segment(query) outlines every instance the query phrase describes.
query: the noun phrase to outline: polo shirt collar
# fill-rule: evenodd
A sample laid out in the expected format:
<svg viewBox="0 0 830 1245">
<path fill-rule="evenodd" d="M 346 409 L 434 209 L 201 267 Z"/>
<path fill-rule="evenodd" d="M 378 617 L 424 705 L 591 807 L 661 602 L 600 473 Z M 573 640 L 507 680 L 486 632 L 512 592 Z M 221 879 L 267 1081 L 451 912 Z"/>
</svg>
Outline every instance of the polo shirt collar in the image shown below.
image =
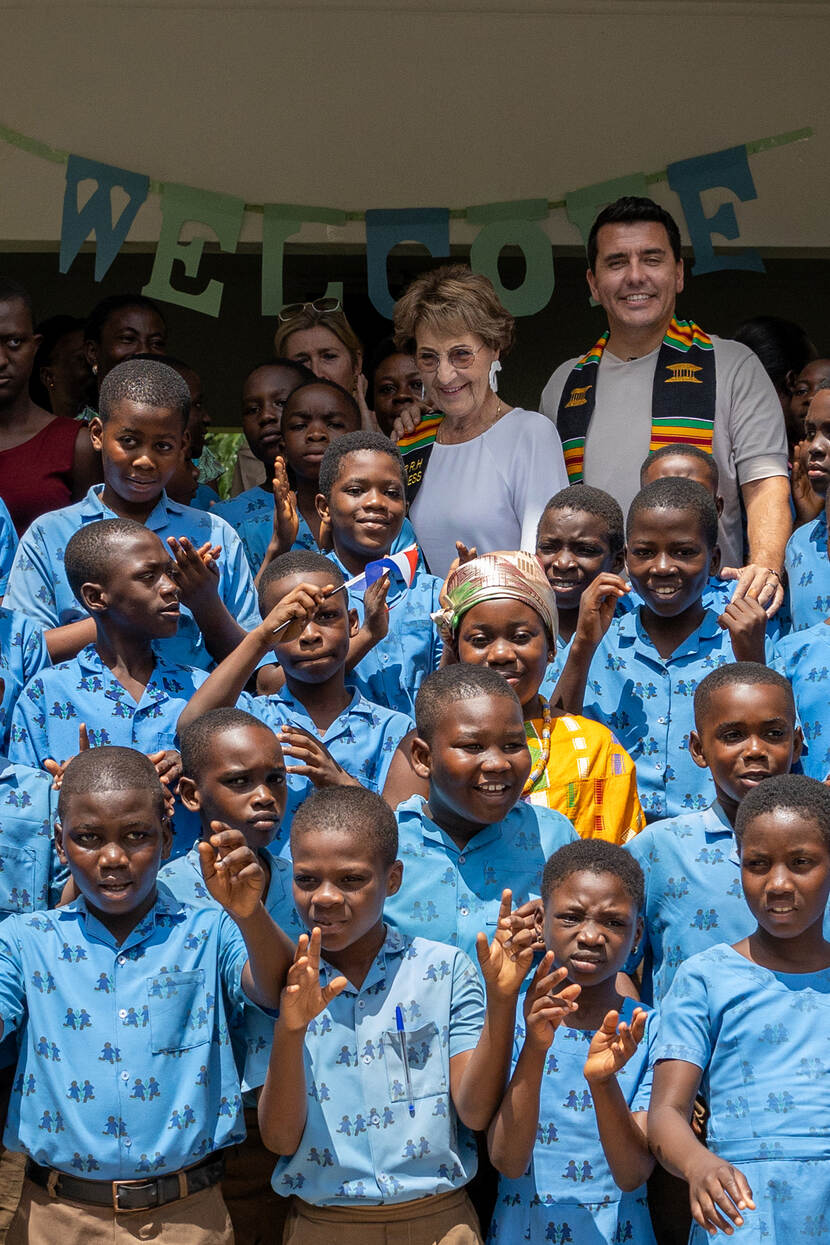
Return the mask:
<svg viewBox="0 0 830 1245">
<path fill-rule="evenodd" d="M 59 921 L 73 920 L 84 925 L 86 935 L 123 953 L 145 941 L 155 932 L 156 928 L 166 926 L 184 918 L 186 911 L 185 905 L 173 895 L 171 891 L 162 884 L 157 890 L 156 902 L 122 943 L 118 944 L 108 928 L 88 910 L 85 898 L 81 896 L 67 905 L 55 911 Z"/>
<path fill-rule="evenodd" d="M 386 989 L 387 972 L 392 968 L 390 962 L 402 957 L 407 951 L 411 943 L 412 939 L 404 935 L 397 927 L 386 924 L 384 940 L 380 949 L 371 966 L 359 991 L 349 982 L 342 993 L 356 996 L 368 991 L 378 993 Z M 320 967 L 327 981 L 340 974 L 338 970 L 321 957 Z"/>
<path fill-rule="evenodd" d="M 163 490 L 153 510 L 143 525 L 151 530 L 160 531 L 168 527 L 173 519 L 185 516 L 186 508 L 175 502 Z M 101 497 L 104 487 L 103 483 L 92 486 L 80 504 L 80 516 L 82 522 L 87 522 L 118 517 L 102 503 Z"/>
<path fill-rule="evenodd" d="M 639 606 L 628 613 L 621 616 L 616 623 L 616 633 L 620 648 L 636 645 L 656 654 L 656 649 L 650 637 L 642 626 Z M 719 624 L 717 611 L 706 609 L 700 625 L 673 653 L 673 657 L 698 649 L 702 640 L 709 640 L 718 636 L 722 630 Z"/>
<path fill-rule="evenodd" d="M 414 815 L 420 823 L 423 840 L 430 842 L 439 843 L 450 853 L 457 857 L 479 850 L 503 838 L 505 825 L 517 810 L 512 808 L 504 820 L 484 827 L 470 838 L 461 849 L 446 832 L 430 819 L 426 812 L 426 802 L 422 796 L 416 795 L 403 803 L 399 808 L 399 815 L 402 811 L 408 818 Z"/>
</svg>

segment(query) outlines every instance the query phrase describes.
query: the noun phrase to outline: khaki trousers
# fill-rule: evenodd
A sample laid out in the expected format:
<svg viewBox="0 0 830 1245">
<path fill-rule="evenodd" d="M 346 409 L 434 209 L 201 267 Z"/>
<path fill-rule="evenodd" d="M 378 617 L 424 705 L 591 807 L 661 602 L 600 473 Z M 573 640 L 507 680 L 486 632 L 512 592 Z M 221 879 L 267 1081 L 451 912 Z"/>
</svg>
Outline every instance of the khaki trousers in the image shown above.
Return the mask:
<svg viewBox="0 0 830 1245">
<path fill-rule="evenodd" d="M 402 1203 L 379 1206 L 316 1207 L 308 1204 L 296 1197 L 292 1198 L 282 1245 L 339 1245 L 483 1245 L 477 1217 L 466 1191 L 462 1189 Z"/>
<path fill-rule="evenodd" d="M 132 1245 L 136 1242 L 152 1242 L 156 1245 L 235 1245 L 229 1216 L 218 1185 L 154 1210 L 116 1214 L 111 1210 L 53 1197 L 28 1179 L 24 1182 L 20 1204 L 5 1239 L 8 1245 Z"/>
<path fill-rule="evenodd" d="M 225 1149 L 225 1174 L 221 1186 L 223 1195 L 232 1223 L 237 1245 L 280 1245 L 290 1200 L 276 1194 L 271 1187 L 271 1178 L 277 1159 L 262 1143 L 258 1125 L 256 1108 L 245 1108 L 245 1119 L 247 1135 L 242 1144 Z"/>
</svg>

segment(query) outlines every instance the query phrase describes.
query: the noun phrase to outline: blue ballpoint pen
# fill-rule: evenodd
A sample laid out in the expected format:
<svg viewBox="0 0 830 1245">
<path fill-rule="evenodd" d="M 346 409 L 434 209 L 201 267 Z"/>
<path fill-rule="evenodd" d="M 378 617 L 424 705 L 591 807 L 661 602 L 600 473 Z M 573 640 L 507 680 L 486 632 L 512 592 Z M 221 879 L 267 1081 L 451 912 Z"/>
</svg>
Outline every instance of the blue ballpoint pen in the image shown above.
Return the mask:
<svg viewBox="0 0 830 1245">
<path fill-rule="evenodd" d="M 408 1102 L 409 1117 L 415 1118 L 415 1108 L 408 1054 L 407 1040 L 401 1006 L 397 1005 L 395 1011 L 396 1025 L 401 1045 L 401 1051 Z"/>
</svg>

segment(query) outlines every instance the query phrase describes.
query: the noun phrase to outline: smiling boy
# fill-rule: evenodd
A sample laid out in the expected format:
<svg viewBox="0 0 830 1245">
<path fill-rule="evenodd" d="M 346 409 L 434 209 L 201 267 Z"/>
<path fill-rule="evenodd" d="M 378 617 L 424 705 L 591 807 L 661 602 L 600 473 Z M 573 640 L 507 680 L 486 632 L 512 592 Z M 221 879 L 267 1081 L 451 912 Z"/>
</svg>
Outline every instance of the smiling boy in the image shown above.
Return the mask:
<svg viewBox="0 0 830 1245">
<path fill-rule="evenodd" d="M 21 541 L 12 569 L 6 606 L 24 611 L 46 628 L 56 628 L 47 637 L 52 660 L 69 659 L 94 639 L 95 628 L 71 590 L 62 564 L 66 544 L 78 527 L 107 518 L 130 518 L 146 526 L 168 545 L 172 539 L 176 559 L 184 566 L 199 551 L 204 573 L 197 574 L 195 564 L 181 582 L 181 621 L 175 636 L 161 641 L 165 655 L 186 665 L 208 668 L 238 642 L 243 628 L 255 625 L 259 618 L 252 578 L 236 533 L 221 519 L 169 500 L 163 488 L 178 469 L 190 406 L 190 391 L 181 376 L 166 365 L 150 360 L 127 360 L 110 371 L 101 385 L 98 416 L 90 423 L 90 436 L 102 456 L 105 484 L 92 487 L 81 502 L 42 516 L 33 523 Z"/>
<path fill-rule="evenodd" d="M 216 834 L 200 850 L 205 886 L 225 911 L 189 907 L 156 888 L 157 869 L 171 846 L 162 787 L 149 759 L 129 749 L 104 747 L 79 754 L 66 769 L 60 793 L 56 837 L 60 859 L 69 866 L 80 898 L 62 908 L 6 920 L 0 935 L 0 1017 L 4 1033 L 17 1032 L 20 1044 L 16 1085 L 33 1082 L 35 1093 L 13 1092 L 4 1144 L 29 1155 L 21 1204 L 7 1240 L 35 1245 L 59 1239 L 75 1244 L 114 1232 L 117 1212 L 131 1211 L 131 1231 L 151 1228 L 157 1241 L 178 1241 L 185 1223 L 195 1245 L 233 1241 L 218 1185 L 222 1171 L 221 1149 L 243 1136 L 239 1082 L 226 1033 L 229 1013 L 247 997 L 264 1007 L 275 1007 L 292 948 L 261 905 L 262 872 L 238 831 Z M 65 1089 L 86 1079 L 92 1088 L 82 1103 Z M 54 989 L 37 988 L 37 981 L 54 980 L 57 963 L 62 969 Z"/>
</svg>

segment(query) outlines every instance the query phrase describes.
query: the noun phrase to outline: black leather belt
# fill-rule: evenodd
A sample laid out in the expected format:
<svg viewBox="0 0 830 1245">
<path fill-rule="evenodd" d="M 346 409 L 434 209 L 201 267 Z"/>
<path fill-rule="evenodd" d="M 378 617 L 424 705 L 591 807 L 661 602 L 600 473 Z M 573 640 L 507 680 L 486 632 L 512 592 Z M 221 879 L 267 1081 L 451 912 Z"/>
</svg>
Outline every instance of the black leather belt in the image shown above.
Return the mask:
<svg viewBox="0 0 830 1245">
<path fill-rule="evenodd" d="M 36 1163 L 27 1158 L 26 1177 L 53 1196 L 92 1205 L 108 1207 L 116 1212 L 127 1213 L 153 1209 L 171 1203 L 208 1188 L 220 1182 L 224 1174 L 224 1154 L 212 1155 L 193 1167 L 145 1180 L 119 1181 L 94 1181 L 76 1178 L 66 1173 Z"/>
</svg>

